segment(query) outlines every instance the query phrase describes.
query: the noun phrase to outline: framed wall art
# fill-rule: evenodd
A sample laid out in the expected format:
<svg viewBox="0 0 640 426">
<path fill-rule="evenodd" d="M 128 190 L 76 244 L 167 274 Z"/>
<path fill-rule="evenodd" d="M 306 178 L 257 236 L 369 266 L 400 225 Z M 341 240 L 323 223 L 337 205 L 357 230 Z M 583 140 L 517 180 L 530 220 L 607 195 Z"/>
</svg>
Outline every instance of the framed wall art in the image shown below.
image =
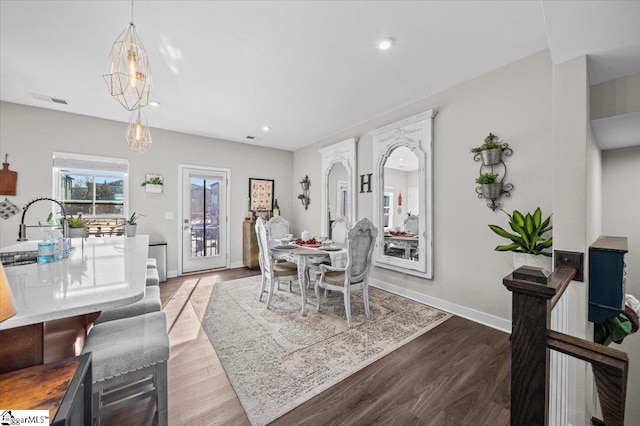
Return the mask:
<svg viewBox="0 0 640 426">
<path fill-rule="evenodd" d="M 274 180 L 253 178 L 249 178 L 249 209 L 252 211 L 269 211 L 273 210 L 274 190 Z"/>
</svg>

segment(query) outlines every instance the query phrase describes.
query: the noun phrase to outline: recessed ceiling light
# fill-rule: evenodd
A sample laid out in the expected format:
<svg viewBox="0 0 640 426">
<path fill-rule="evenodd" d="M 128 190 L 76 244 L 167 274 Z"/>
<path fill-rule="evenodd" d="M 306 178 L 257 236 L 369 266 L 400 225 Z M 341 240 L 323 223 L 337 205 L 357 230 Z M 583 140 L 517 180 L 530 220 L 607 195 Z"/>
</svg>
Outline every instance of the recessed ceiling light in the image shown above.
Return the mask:
<svg viewBox="0 0 640 426">
<path fill-rule="evenodd" d="M 155 100 L 151 100 L 149 103 L 149 105 L 155 107 L 159 107 L 161 105 L 160 102 L 159 102 Z"/>
<path fill-rule="evenodd" d="M 263 126 L 262 129 L 264 132 L 268 132 L 272 129 L 268 126 Z"/>
<path fill-rule="evenodd" d="M 394 40 L 391 38 L 386 38 L 379 42 L 378 47 L 381 50 L 386 50 L 390 48 L 393 44 Z"/>
</svg>

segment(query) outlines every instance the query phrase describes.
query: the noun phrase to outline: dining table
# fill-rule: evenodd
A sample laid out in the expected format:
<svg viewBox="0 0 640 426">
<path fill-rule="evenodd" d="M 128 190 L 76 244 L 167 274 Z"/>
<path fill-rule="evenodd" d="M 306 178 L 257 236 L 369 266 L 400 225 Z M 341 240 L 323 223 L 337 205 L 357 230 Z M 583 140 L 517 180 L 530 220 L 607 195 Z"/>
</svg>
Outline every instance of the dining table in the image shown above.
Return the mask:
<svg viewBox="0 0 640 426">
<path fill-rule="evenodd" d="M 411 259 L 411 251 L 417 249 L 419 245 L 419 240 L 418 236 L 409 234 L 399 235 L 385 234 L 384 237 L 385 246 L 392 244 L 404 250 L 404 259 Z"/>
<path fill-rule="evenodd" d="M 323 248 L 319 245 L 281 244 L 280 240 L 271 240 L 270 247 L 272 257 L 277 260 L 284 260 L 297 264 L 298 280 L 300 285 L 301 299 L 302 304 L 301 315 L 305 316 L 307 314 L 306 299 L 306 290 L 310 282 L 308 267 L 314 264 L 319 264 L 323 262 L 331 262 L 332 266 L 346 266 L 347 252 L 344 244 L 339 244 L 335 243 L 329 247 Z"/>
</svg>

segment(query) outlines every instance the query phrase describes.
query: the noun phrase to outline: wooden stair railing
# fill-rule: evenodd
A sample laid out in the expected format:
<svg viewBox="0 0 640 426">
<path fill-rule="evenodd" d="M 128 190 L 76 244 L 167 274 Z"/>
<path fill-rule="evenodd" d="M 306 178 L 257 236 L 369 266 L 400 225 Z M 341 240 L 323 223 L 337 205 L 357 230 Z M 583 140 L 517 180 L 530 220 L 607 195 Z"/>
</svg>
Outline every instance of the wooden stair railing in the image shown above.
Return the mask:
<svg viewBox="0 0 640 426">
<path fill-rule="evenodd" d="M 551 312 L 577 272 L 575 268 L 567 266 L 559 266 L 548 278 L 546 284 L 521 278 L 515 278 L 513 273 L 503 279 L 503 283 L 512 294 L 512 320 L 511 411 L 511 425 L 547 425 L 549 414 L 550 349 L 552 349 L 591 363 L 602 410 L 605 425 L 623 426 L 626 395 L 628 364 L 628 355 L 623 352 L 589 341 L 550 330 Z"/>
</svg>

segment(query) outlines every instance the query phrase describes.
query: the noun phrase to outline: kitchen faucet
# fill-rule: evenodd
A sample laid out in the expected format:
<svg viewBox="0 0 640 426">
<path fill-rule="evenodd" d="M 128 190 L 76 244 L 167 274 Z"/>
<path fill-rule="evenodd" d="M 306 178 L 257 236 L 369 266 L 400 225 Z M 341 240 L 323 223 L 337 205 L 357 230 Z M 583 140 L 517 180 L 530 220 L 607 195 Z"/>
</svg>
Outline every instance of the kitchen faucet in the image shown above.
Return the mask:
<svg viewBox="0 0 640 426">
<path fill-rule="evenodd" d="M 23 210 L 21 221 L 21 223 L 19 226 L 19 235 L 17 241 L 27 241 L 26 228 L 29 227 L 39 227 L 42 225 L 36 225 L 28 226 L 24 224 L 25 216 L 28 209 L 31 205 L 38 201 L 48 200 L 54 202 L 59 205 L 62 211 L 63 217 L 62 227 L 63 237 L 67 238 L 68 234 L 68 221 L 65 209 L 63 205 L 58 201 L 51 198 L 44 197 L 35 199 L 26 204 Z"/>
</svg>

